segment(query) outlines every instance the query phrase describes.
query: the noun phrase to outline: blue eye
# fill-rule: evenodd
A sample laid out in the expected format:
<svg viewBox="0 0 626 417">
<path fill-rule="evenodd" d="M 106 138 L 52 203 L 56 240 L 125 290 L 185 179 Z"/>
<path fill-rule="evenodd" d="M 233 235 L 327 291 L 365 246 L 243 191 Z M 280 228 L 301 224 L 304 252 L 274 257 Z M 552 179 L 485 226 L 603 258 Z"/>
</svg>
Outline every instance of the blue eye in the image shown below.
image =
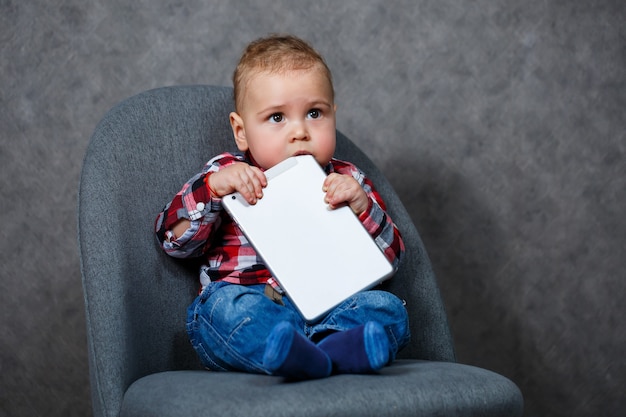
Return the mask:
<svg viewBox="0 0 626 417">
<path fill-rule="evenodd" d="M 308 112 L 308 117 L 312 119 L 316 119 L 320 117 L 321 117 L 321 111 L 318 109 L 313 109 Z"/>
<path fill-rule="evenodd" d="M 280 113 L 275 113 L 271 115 L 270 114 L 269 120 L 270 122 L 275 123 L 279 123 L 283 121 L 284 119 L 283 115 Z"/>
</svg>

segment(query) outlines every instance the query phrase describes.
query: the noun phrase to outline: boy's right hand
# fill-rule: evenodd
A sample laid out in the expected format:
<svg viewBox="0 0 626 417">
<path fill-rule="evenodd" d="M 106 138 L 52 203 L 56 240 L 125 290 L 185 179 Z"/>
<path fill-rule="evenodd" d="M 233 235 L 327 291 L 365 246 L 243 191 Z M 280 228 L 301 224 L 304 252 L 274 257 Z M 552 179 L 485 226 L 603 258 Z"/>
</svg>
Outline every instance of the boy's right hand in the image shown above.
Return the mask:
<svg viewBox="0 0 626 417">
<path fill-rule="evenodd" d="M 265 174 L 258 168 L 242 162 L 237 162 L 221 169 L 209 176 L 208 181 L 212 196 L 219 198 L 236 191 L 240 193 L 249 204 L 255 205 L 257 200 L 263 197 L 263 193 L 262 189 L 267 186 L 267 180 Z"/>
</svg>

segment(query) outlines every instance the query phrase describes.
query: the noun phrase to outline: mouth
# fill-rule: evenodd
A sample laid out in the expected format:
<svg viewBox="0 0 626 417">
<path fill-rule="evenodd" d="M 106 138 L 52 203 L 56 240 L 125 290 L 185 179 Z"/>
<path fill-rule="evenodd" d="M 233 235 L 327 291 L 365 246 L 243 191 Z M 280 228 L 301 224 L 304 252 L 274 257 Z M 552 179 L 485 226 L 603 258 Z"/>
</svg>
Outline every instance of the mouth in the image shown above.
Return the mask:
<svg viewBox="0 0 626 417">
<path fill-rule="evenodd" d="M 294 152 L 293 156 L 310 155 L 312 155 L 312 153 L 307 151 L 299 151 L 295 153 Z"/>
</svg>

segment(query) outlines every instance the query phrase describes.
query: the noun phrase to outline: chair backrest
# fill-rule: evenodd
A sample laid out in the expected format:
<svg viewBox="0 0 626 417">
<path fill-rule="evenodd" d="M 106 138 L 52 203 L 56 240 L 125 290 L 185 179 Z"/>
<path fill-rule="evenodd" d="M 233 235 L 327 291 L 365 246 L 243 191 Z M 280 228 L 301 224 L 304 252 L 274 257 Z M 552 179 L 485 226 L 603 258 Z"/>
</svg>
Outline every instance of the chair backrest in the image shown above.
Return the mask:
<svg viewBox="0 0 626 417">
<path fill-rule="evenodd" d="M 194 369 L 200 367 L 185 333 L 186 308 L 198 292 L 198 266 L 170 258 L 159 249 L 153 231 L 156 214 L 188 178 L 200 170 L 209 157 L 225 151 L 236 150 L 227 115 L 233 108 L 231 87 L 183 86 L 151 90 L 132 97 L 112 108 L 98 125 L 91 139 L 84 162 L 79 191 L 79 244 L 86 313 L 92 397 L 96 414 L 106 414 L 106 409 L 118 408 L 126 388 L 138 378 L 156 372 L 179 369 Z M 339 132 L 336 157 L 351 161 L 365 171 L 374 182 L 387 204 L 389 212 L 403 233 L 407 252 L 398 274 L 388 283 L 388 289 L 406 300 L 411 319 L 412 343 L 399 357 L 454 361 L 454 353 L 446 316 L 432 270 L 421 240 L 400 200 L 387 181 L 366 155 Z"/>
</svg>

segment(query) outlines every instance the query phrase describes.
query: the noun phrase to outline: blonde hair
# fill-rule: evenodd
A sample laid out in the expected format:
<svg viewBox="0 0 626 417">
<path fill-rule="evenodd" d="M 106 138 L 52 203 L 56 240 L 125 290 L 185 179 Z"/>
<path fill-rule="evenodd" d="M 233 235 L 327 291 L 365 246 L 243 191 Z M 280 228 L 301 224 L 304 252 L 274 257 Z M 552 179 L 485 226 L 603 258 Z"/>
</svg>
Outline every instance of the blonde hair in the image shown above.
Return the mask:
<svg viewBox="0 0 626 417">
<path fill-rule="evenodd" d="M 275 34 L 267 37 L 258 39 L 250 43 L 245 49 L 235 70 L 233 75 L 234 97 L 236 110 L 241 111 L 243 96 L 243 91 L 252 74 L 261 72 L 278 73 L 295 70 L 307 70 L 317 66 L 328 79 L 334 98 L 334 91 L 331 72 L 323 58 L 314 48 L 305 41 L 292 35 L 281 35 Z"/>
</svg>

